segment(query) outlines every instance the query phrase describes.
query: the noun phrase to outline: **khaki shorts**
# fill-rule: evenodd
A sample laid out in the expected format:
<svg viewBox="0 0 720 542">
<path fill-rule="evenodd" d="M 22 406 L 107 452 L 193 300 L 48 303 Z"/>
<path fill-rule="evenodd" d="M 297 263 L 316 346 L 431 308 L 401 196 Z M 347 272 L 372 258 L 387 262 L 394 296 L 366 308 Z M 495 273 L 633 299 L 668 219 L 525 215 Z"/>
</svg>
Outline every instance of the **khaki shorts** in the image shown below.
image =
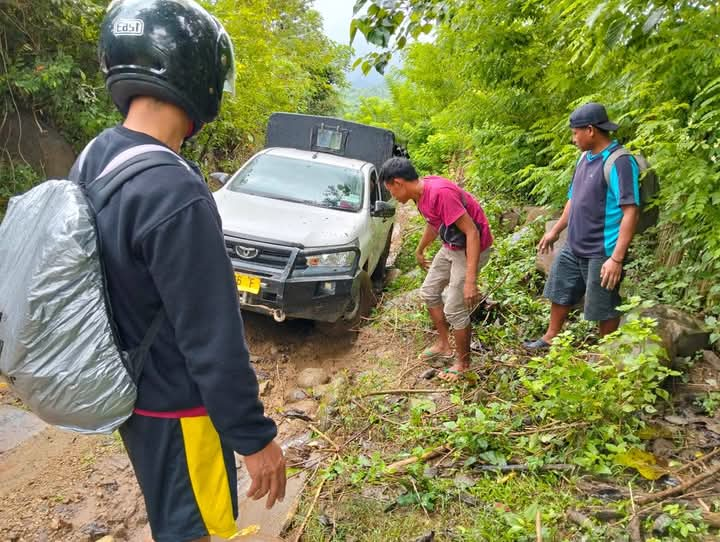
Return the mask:
<svg viewBox="0 0 720 542">
<path fill-rule="evenodd" d="M 443 305 L 445 316 L 451 328 L 455 330 L 466 329 L 470 324 L 470 312 L 464 302 L 464 291 L 467 262 L 465 250 L 451 250 L 443 246 L 434 259 L 420 291 L 420 295 L 429 308 Z M 492 248 L 488 248 L 479 255 L 478 271 L 488 263 Z M 442 299 L 445 290 L 445 300 Z"/>
</svg>

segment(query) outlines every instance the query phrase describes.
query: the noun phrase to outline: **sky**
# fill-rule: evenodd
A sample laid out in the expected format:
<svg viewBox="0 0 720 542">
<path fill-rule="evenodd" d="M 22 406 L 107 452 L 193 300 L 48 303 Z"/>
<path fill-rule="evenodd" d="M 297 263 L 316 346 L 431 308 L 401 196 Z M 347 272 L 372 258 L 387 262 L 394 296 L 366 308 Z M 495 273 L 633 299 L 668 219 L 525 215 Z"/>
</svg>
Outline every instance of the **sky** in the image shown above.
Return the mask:
<svg viewBox="0 0 720 542">
<path fill-rule="evenodd" d="M 355 0 L 314 0 L 313 4 L 316 10 L 320 12 L 323 18 L 325 32 L 328 37 L 339 43 L 349 44 L 349 31 Z M 376 86 L 383 83 L 383 77 L 373 70 L 367 76 L 363 75 L 359 68 L 347 76 L 352 86 L 362 88 Z M 364 39 L 363 35 L 358 33 L 353 44 L 357 56 L 361 56 L 374 49 Z"/>
</svg>

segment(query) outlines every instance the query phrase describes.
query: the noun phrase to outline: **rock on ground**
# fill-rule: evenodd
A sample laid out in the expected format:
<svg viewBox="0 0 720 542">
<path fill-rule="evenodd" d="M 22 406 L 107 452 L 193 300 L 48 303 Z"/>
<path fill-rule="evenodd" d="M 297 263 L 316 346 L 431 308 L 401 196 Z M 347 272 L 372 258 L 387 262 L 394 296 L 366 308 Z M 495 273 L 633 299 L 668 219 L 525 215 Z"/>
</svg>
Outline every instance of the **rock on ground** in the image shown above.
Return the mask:
<svg viewBox="0 0 720 542">
<path fill-rule="evenodd" d="M 554 245 L 553 250 L 545 254 L 541 254 L 538 252 L 536 259 L 536 268 L 546 275 L 548 275 L 555 259 L 567 242 L 567 228 L 561 234 L 558 240 Z M 557 224 L 558 220 L 553 220 L 546 223 L 545 232 L 547 233 Z"/>
<path fill-rule="evenodd" d="M 321 368 L 309 368 L 301 371 L 297 378 L 297 383 L 300 388 L 310 388 L 328 383 L 330 380 L 330 376 L 326 370 Z"/>
<path fill-rule="evenodd" d="M 642 316 L 650 317 L 658 320 L 658 334 L 661 338 L 671 360 L 680 357 L 690 356 L 696 352 L 709 347 L 710 333 L 706 330 L 702 321 L 678 309 L 665 305 L 659 305 L 642 311 Z"/>
</svg>

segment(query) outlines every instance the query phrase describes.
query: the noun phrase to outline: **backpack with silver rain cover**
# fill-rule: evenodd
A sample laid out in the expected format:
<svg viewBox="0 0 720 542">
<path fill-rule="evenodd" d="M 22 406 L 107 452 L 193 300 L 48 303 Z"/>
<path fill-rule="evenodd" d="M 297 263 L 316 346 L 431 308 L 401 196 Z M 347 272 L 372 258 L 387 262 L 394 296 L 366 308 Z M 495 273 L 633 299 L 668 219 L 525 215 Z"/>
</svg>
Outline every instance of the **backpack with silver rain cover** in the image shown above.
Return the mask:
<svg viewBox="0 0 720 542">
<path fill-rule="evenodd" d="M 136 398 L 136 387 L 144 360 L 162 321 L 162 309 L 158 312 L 141 344 L 128 352 L 120 349 L 105 285 L 100 239 L 96 229 L 95 217 L 124 182 L 151 168 L 162 165 L 186 165 L 178 155 L 159 145 L 142 145 L 130 148 L 113 159 L 98 177 L 88 183 L 82 179 L 82 165 L 92 141 L 83 152 L 70 173 L 70 180 L 49 180 L 10 201 L 7 213 L 0 228 L 0 373 L 23 402 L 40 418 L 53 425 L 87 434 L 112 432 L 132 414 Z"/>
</svg>

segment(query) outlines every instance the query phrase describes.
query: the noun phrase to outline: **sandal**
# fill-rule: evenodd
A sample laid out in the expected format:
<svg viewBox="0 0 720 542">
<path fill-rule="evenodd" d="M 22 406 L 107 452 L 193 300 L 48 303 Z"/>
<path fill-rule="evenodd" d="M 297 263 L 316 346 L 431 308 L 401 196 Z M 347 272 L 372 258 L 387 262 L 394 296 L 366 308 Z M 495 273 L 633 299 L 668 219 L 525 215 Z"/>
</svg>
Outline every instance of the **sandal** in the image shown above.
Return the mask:
<svg viewBox="0 0 720 542">
<path fill-rule="evenodd" d="M 451 368 L 445 368 L 439 375 L 438 373 L 438 378 L 448 383 L 456 383 L 460 381 L 465 378 L 465 373 L 470 369 L 466 369 L 461 371 Z"/>
<path fill-rule="evenodd" d="M 434 360 L 451 360 L 455 357 L 453 353 L 447 354 L 440 352 L 434 352 L 429 348 L 423 351 L 419 356 L 419 360 L 426 362 L 430 362 Z"/>
</svg>

